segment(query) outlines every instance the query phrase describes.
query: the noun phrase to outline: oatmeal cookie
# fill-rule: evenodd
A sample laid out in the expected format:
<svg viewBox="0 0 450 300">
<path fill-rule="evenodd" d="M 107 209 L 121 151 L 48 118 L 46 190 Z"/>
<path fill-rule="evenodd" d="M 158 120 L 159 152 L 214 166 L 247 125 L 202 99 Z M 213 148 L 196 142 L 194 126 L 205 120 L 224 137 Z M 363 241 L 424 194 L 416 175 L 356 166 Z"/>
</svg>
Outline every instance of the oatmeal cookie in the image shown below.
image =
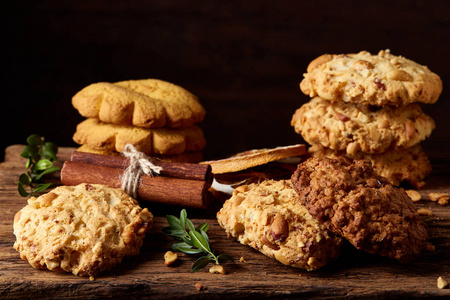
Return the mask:
<svg viewBox="0 0 450 300">
<path fill-rule="evenodd" d="M 72 97 L 72 104 L 82 116 L 89 118 L 97 118 L 104 122 L 121 125 L 132 125 L 147 128 L 157 128 L 161 127 L 180 128 L 189 127 L 203 120 L 205 115 L 205 111 L 197 97 L 188 91 L 181 87 L 171 83 L 156 79 L 145 79 L 141 80 L 131 80 L 114 83 L 102 82 L 92 84 L 84 88 Z"/>
<path fill-rule="evenodd" d="M 389 50 L 382 50 L 377 55 L 373 55 L 366 51 L 353 54 L 332 55 L 326 54 L 315 59 L 309 65 L 303 79 L 300 84 L 300 88 L 303 93 L 311 97 L 318 96 L 331 101 L 341 101 L 357 103 L 362 103 L 381 106 L 386 105 L 400 106 L 415 102 L 432 103 L 436 102 L 442 91 L 442 82 L 439 76 L 431 71 L 426 67 L 404 57 L 392 55 Z"/>
<path fill-rule="evenodd" d="M 429 160 L 419 144 L 407 149 L 395 151 L 390 151 L 379 154 L 370 154 L 359 152 L 352 155 L 326 148 L 319 144 L 314 144 L 307 150 L 312 157 L 327 157 L 331 158 L 346 157 L 353 159 L 367 159 L 371 161 L 373 168 L 377 174 L 387 178 L 392 185 L 398 186 L 405 181 L 417 188 L 421 188 L 425 185 L 424 178 L 430 174 L 432 168 Z"/>
<path fill-rule="evenodd" d="M 309 270 L 316 270 L 339 256 L 345 244 L 343 239 L 337 237 L 329 231 L 309 214 L 305 207 L 299 203 L 298 196 L 292 187 L 290 180 L 266 180 L 259 184 L 242 185 L 236 188 L 231 198 L 224 203 L 223 207 L 217 214 L 218 223 L 226 230 L 229 237 L 235 237 L 240 243 L 250 246 L 268 256 L 277 260 L 286 265 Z"/>
<path fill-rule="evenodd" d="M 128 196 L 124 191 L 97 184 L 81 184 L 77 186 L 60 186 L 41 196 L 28 199 L 28 204 L 15 215 L 14 222 L 14 233 L 16 240 L 14 247 L 20 254 L 21 258 L 28 261 L 33 268 L 62 272 L 69 272 L 79 276 L 95 276 L 121 262 L 124 256 L 139 254 L 145 234 L 152 226 L 153 216 L 146 208 L 142 209 L 136 200 Z"/>
<path fill-rule="evenodd" d="M 309 212 L 330 230 L 346 239 L 358 249 L 395 259 L 405 263 L 417 258 L 426 247 L 428 237 L 426 227 L 415 210 L 414 204 L 403 189 L 394 187 L 383 177 L 376 175 L 369 160 L 352 160 L 345 158 L 334 159 L 324 158 L 311 158 L 299 165 L 292 177 L 293 188 L 298 192 L 300 202 L 305 205 Z"/>
<path fill-rule="evenodd" d="M 125 145 L 129 143 L 135 146 L 137 150 L 143 152 L 148 155 L 156 154 L 157 155 L 171 155 L 180 154 L 186 151 L 198 151 L 203 149 L 206 143 L 203 133 L 200 127 L 194 125 L 190 127 L 178 129 L 168 128 L 159 128 L 151 129 L 122 125 L 116 125 L 102 122 L 97 119 L 86 119 L 78 125 L 72 140 L 81 145 L 85 145 L 94 150 L 113 151 L 122 152 Z"/>
<path fill-rule="evenodd" d="M 389 150 L 404 149 L 411 147 L 428 137 L 436 126 L 434 120 L 423 112 L 418 104 L 414 103 L 406 106 L 396 107 L 387 106 L 383 107 L 378 107 L 361 104 L 356 104 L 341 102 L 333 102 L 325 100 L 319 97 L 315 97 L 300 107 L 294 114 L 291 121 L 294 130 L 304 138 L 309 144 L 320 144 L 327 148 L 340 151 L 344 151 L 353 156 L 360 151 L 368 153 L 381 153 Z"/>
</svg>

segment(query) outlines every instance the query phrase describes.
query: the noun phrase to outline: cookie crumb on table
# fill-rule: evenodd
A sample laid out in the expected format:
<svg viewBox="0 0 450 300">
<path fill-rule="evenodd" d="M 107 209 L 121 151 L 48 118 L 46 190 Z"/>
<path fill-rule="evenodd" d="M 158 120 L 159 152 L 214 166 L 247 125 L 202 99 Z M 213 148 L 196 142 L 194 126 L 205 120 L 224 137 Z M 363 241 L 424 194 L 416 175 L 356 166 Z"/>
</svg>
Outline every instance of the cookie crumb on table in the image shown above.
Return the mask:
<svg viewBox="0 0 450 300">
<path fill-rule="evenodd" d="M 195 284 L 195 288 L 199 291 L 205 290 L 206 288 L 202 283 L 198 282 Z"/>
<path fill-rule="evenodd" d="M 419 192 L 415 190 L 405 190 L 405 191 L 409 197 L 410 197 L 413 202 L 417 202 L 421 200 L 421 196 Z"/>
<path fill-rule="evenodd" d="M 166 265 L 168 266 L 174 263 L 178 260 L 178 254 L 171 251 L 167 251 L 164 256 L 165 264 Z"/>
<path fill-rule="evenodd" d="M 448 286 L 448 282 L 440 276 L 439 278 L 438 276 L 437 282 L 437 286 L 439 289 L 443 289 L 447 287 Z"/>
<path fill-rule="evenodd" d="M 450 197 L 449 193 L 435 192 L 434 193 L 430 193 L 428 194 L 431 201 L 437 202 L 438 204 L 443 205 L 447 205 Z"/>
<path fill-rule="evenodd" d="M 226 272 L 224 268 L 222 267 L 224 266 L 219 265 L 215 265 L 209 269 L 209 272 L 213 274 L 222 274 L 222 275 L 226 274 Z"/>
<path fill-rule="evenodd" d="M 419 208 L 417 211 L 418 214 L 422 216 L 431 216 L 433 215 L 431 210 L 422 208 Z"/>
</svg>

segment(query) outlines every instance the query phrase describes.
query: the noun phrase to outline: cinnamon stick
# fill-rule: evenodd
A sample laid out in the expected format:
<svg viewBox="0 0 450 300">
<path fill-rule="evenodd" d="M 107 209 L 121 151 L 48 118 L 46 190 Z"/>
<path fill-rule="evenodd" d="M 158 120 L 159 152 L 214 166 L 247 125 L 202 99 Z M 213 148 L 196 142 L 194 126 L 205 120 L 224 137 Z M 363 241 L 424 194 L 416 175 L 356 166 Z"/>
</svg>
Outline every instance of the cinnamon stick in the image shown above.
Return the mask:
<svg viewBox="0 0 450 300">
<path fill-rule="evenodd" d="M 155 165 L 163 167 L 160 176 L 166 177 L 170 177 L 184 179 L 205 181 L 210 184 L 212 184 L 213 177 L 210 165 L 182 163 L 178 163 L 166 162 L 158 160 L 151 160 Z M 74 151 L 71 156 L 71 160 L 88 164 L 97 165 L 122 169 L 126 169 L 129 165 L 129 159 L 122 156 L 112 156 L 78 151 Z"/>
<path fill-rule="evenodd" d="M 184 179 L 159 176 L 151 177 L 144 174 L 141 178 L 142 182 L 138 191 L 138 195 L 141 200 L 172 205 L 195 208 L 206 208 L 210 198 L 210 194 L 208 190 L 211 184 L 206 181 Z M 122 168 L 115 168 L 84 163 L 73 161 L 66 161 L 61 170 L 61 182 L 65 185 L 77 185 L 81 183 L 104 184 L 116 188 L 121 188 L 121 181 L 124 171 Z"/>
</svg>

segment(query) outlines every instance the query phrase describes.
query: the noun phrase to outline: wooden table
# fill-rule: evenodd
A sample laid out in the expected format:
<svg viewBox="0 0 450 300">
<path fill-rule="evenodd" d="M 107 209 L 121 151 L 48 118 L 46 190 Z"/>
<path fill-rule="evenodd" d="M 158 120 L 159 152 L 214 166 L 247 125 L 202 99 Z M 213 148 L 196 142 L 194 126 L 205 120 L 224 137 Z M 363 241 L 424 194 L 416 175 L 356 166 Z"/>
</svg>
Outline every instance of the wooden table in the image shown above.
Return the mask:
<svg viewBox="0 0 450 300">
<path fill-rule="evenodd" d="M 20 259 L 18 252 L 14 251 L 13 217 L 26 203 L 26 199 L 19 196 L 17 190 L 17 177 L 25 170 L 24 163 L 19 156 L 21 146 L 15 145 L 6 149 L 5 162 L 0 164 L 0 298 L 36 298 L 40 299 L 49 298 L 65 299 L 78 298 L 108 298 L 112 297 L 143 298 L 270 298 L 342 299 L 357 298 L 402 298 L 406 299 L 423 298 L 450 298 L 450 288 L 438 289 L 436 283 L 439 275 L 450 282 L 450 206 L 441 206 L 428 200 L 428 193 L 433 191 L 450 192 L 450 157 L 431 159 L 434 171 L 427 179 L 427 187 L 420 191 L 424 200 L 416 204 L 417 208 L 422 207 L 430 209 L 434 215 L 424 218 L 429 228 L 430 240 L 435 246 L 435 252 L 425 254 L 412 264 L 405 265 L 377 256 L 350 249 L 336 261 L 319 270 L 310 272 L 285 266 L 248 247 L 228 238 L 215 219 L 215 213 L 219 206 L 212 207 L 206 211 L 188 209 L 188 216 L 196 223 L 207 222 L 211 225 L 209 233 L 212 247 L 219 253 L 227 253 L 235 258 L 235 263 L 225 263 L 226 275 L 210 274 L 206 268 L 196 273 L 189 272 L 196 257 L 182 254 L 174 267 L 165 267 L 163 256 L 173 241 L 162 233 L 161 229 L 167 225 L 165 218 L 166 213 L 179 214 L 180 208 L 148 206 L 155 216 L 155 225 L 145 240 L 140 255 L 123 259 L 123 263 L 93 280 L 66 273 L 59 273 L 43 270 L 35 270 L 26 262 Z M 73 148 L 61 148 L 58 156 L 61 162 L 69 158 Z M 195 283 L 200 283 L 206 288 L 198 292 Z M 60 179 L 56 176 L 52 179 L 57 185 Z M 241 262 L 241 256 L 246 260 Z"/>
</svg>

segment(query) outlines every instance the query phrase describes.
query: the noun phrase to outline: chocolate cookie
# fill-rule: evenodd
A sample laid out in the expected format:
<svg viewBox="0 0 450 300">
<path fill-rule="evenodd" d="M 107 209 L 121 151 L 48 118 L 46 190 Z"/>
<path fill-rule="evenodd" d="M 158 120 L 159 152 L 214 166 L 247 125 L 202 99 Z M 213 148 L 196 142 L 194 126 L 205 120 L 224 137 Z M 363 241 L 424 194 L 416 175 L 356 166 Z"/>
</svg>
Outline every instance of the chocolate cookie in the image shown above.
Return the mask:
<svg viewBox="0 0 450 300">
<path fill-rule="evenodd" d="M 439 76 L 431 71 L 426 67 L 404 57 L 392 55 L 388 49 L 373 55 L 366 51 L 353 54 L 332 55 L 326 54 L 315 59 L 309 65 L 300 86 L 301 91 L 310 97 L 319 96 L 327 100 L 369 104 L 378 106 L 389 105 L 400 106 L 415 102 L 432 103 L 436 102 L 442 91 L 442 82 Z"/>
<path fill-rule="evenodd" d="M 345 158 L 334 159 L 324 158 L 311 158 L 299 165 L 292 177 L 293 188 L 299 193 L 299 201 L 306 206 L 309 212 L 330 230 L 346 239 L 357 248 L 404 262 L 408 262 L 416 258 L 427 245 L 427 231 L 424 223 L 420 218 L 415 209 L 413 203 L 403 189 L 393 187 L 385 178 L 375 174 L 370 162 L 366 160 L 352 160 Z"/>
<path fill-rule="evenodd" d="M 374 107 L 369 105 L 327 101 L 319 97 L 315 97 L 300 107 L 292 117 L 291 124 L 298 133 L 310 144 L 320 144 L 327 148 L 340 151 L 345 151 L 348 155 L 353 155 L 360 151 L 368 153 L 381 153 L 389 150 L 404 149 L 411 147 L 428 137 L 436 126 L 432 118 L 425 114 L 417 103 L 399 107 Z"/>
<path fill-rule="evenodd" d="M 248 245 L 268 256 L 277 260 L 286 265 L 309 270 L 316 270 L 339 256 L 345 244 L 343 239 L 334 235 L 310 215 L 305 207 L 299 203 L 298 196 L 292 187 L 290 180 L 267 180 L 257 184 L 242 185 L 236 188 L 231 198 L 226 201 L 217 215 L 218 222 L 227 231 L 229 237 L 233 236 L 244 245 Z"/>
</svg>

